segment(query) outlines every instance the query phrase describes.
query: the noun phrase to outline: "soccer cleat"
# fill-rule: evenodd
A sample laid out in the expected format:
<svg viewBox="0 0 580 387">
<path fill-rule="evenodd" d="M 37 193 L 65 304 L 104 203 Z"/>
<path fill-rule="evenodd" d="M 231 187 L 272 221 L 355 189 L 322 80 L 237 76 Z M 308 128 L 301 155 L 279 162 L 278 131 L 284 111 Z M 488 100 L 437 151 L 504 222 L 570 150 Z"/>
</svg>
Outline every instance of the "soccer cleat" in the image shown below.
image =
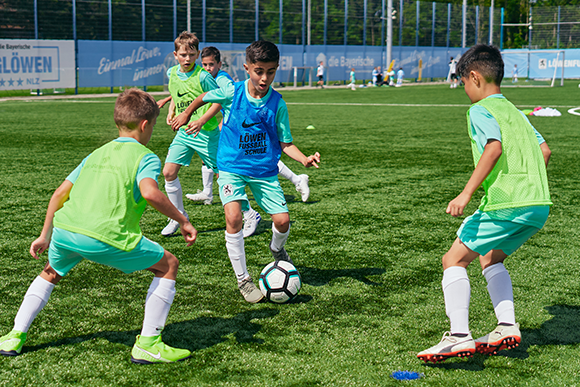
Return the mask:
<svg viewBox="0 0 580 387">
<path fill-rule="evenodd" d="M 271 246 L 270 245 L 270 250 L 275 261 L 279 260 L 288 262 L 294 265 L 292 260 L 289 256 L 284 247 L 279 251 L 277 252 L 273 250 Z"/>
<path fill-rule="evenodd" d="M 262 300 L 264 296 L 261 291 L 257 288 L 250 276 L 238 284 L 239 289 L 245 300 L 250 303 L 257 303 Z"/>
<path fill-rule="evenodd" d="M 513 325 L 499 325 L 489 334 L 475 340 L 476 350 L 478 353 L 487 354 L 495 354 L 504 349 L 511 349 L 517 347 L 521 341 L 521 334 L 519 328 L 519 324 Z"/>
<path fill-rule="evenodd" d="M 254 211 L 254 215 L 244 219 L 243 236 L 245 238 L 250 236 L 253 235 L 257 228 L 257 227 L 261 220 L 261 218 L 260 214 L 256 211 Z"/>
<path fill-rule="evenodd" d="M 166 236 L 170 236 L 174 234 L 179 228 L 180 227 L 178 222 L 172 219 L 169 219 L 169 222 L 167 226 L 161 231 L 161 235 Z M 184 214 L 188 220 L 189 218 L 186 212 L 185 214 Z"/>
<path fill-rule="evenodd" d="M 443 337 L 440 343 L 432 347 L 417 354 L 418 358 L 426 362 L 430 361 L 434 363 L 441 362 L 452 357 L 470 357 L 476 352 L 475 342 L 470 334 L 464 337 L 458 337 L 453 335 L 449 332 L 446 332 Z"/>
<path fill-rule="evenodd" d="M 204 206 L 205 205 L 211 205 L 213 201 L 213 195 L 208 195 L 203 192 L 203 191 L 199 190 L 198 189 L 196 194 L 186 194 L 185 197 L 193 201 L 203 201 Z"/>
<path fill-rule="evenodd" d="M 191 352 L 189 350 L 174 348 L 169 346 L 162 342 L 161 335 L 149 337 L 145 337 L 138 335 L 131 354 L 131 359 L 132 363 L 141 364 L 168 363 L 185 360 L 191 356 Z"/>
<path fill-rule="evenodd" d="M 298 176 L 300 179 L 300 183 L 296 185 L 296 190 L 301 194 L 301 198 L 304 203 L 308 200 L 310 193 L 310 189 L 308 184 L 309 182 L 309 176 L 305 174 L 303 174 Z"/>
<path fill-rule="evenodd" d="M 24 343 L 28 334 L 26 333 L 15 330 L 12 330 L 11 332 L 4 336 L 0 338 L 0 355 L 7 356 L 16 356 L 20 354 Z"/>
</svg>

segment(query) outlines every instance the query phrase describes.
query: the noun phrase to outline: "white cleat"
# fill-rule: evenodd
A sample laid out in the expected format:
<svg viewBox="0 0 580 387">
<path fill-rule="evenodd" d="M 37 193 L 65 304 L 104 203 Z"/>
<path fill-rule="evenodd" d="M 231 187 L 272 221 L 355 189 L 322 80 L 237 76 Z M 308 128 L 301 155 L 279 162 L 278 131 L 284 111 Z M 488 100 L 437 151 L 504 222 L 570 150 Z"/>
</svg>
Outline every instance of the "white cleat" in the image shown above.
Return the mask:
<svg viewBox="0 0 580 387">
<path fill-rule="evenodd" d="M 254 234 L 261 220 L 261 218 L 260 214 L 256 211 L 254 211 L 254 215 L 244 219 L 243 236 L 245 238 L 250 236 Z"/>
<path fill-rule="evenodd" d="M 300 183 L 296 185 L 296 189 L 301 195 L 301 200 L 305 203 L 308 199 L 310 194 L 309 181 L 309 176 L 305 174 L 302 174 L 298 176 L 300 179 Z"/>
<path fill-rule="evenodd" d="M 172 219 L 169 219 L 169 222 L 167 226 L 161 231 L 161 235 L 165 236 L 169 236 L 173 235 L 176 231 L 178 231 L 180 226 L 178 222 Z M 186 212 L 185 214 L 184 214 L 188 220 L 189 218 Z"/>
<path fill-rule="evenodd" d="M 208 195 L 203 192 L 204 191 L 198 190 L 196 194 L 187 194 L 185 195 L 187 199 L 194 201 L 202 201 L 204 205 L 211 205 L 213 201 L 213 195 Z"/>
<path fill-rule="evenodd" d="M 491 355 L 505 349 L 511 349 L 517 347 L 521 341 L 521 333 L 519 329 L 519 323 L 514 325 L 499 325 L 489 334 L 475 340 L 476 350 L 479 353 Z"/>
<path fill-rule="evenodd" d="M 452 357 L 470 357 L 475 353 L 476 349 L 475 342 L 470 334 L 464 337 L 453 336 L 450 332 L 446 332 L 439 344 L 432 347 L 417 354 L 418 358 L 426 362 L 430 361 L 434 363 L 441 362 Z"/>
</svg>

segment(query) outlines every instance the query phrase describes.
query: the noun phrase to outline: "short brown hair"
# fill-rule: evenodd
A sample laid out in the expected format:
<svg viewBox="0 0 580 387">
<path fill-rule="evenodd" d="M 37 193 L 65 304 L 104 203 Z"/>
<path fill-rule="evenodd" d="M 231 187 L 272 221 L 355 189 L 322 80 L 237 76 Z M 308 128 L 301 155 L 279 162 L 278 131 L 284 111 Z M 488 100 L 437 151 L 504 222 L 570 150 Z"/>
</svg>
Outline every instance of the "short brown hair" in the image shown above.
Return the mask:
<svg viewBox="0 0 580 387">
<path fill-rule="evenodd" d="M 278 63 L 280 55 L 279 51 L 277 47 L 274 43 L 267 41 L 259 40 L 254 42 L 246 48 L 246 59 L 248 64 L 254 64 L 258 62 L 262 62 L 266 63 L 270 62 L 274 62 Z"/>
<path fill-rule="evenodd" d="M 199 40 L 195 34 L 187 31 L 183 31 L 174 41 L 175 51 L 178 51 L 181 46 L 185 45 L 190 48 L 194 48 L 197 52 L 198 50 L 199 44 Z"/>
<path fill-rule="evenodd" d="M 114 115 L 114 121 L 119 129 L 131 131 L 136 129 L 141 121 L 146 120 L 150 122 L 158 116 L 160 112 L 159 108 L 154 98 L 149 94 L 137 88 L 129 88 L 131 89 L 124 90 L 118 97 L 115 104 Z"/>
</svg>

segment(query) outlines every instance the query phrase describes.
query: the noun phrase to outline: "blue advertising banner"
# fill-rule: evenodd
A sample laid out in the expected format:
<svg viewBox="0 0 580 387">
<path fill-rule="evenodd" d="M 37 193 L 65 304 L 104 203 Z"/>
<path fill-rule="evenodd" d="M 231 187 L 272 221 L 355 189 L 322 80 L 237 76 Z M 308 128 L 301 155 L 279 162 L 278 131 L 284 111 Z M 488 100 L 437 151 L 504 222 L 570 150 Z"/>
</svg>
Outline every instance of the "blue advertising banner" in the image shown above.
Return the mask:
<svg viewBox="0 0 580 387">
<path fill-rule="evenodd" d="M 580 78 L 580 49 L 553 50 L 535 51 L 529 51 L 522 48 L 517 50 L 504 50 L 502 53 L 505 66 L 504 77 L 511 77 L 514 70 L 514 65 L 517 65 L 518 73 L 518 77 L 527 77 L 535 79 L 552 79 L 556 73 L 556 78 L 561 78 L 561 68 L 564 67 L 564 78 Z"/>
<path fill-rule="evenodd" d="M 75 70 L 74 41 L 62 40 L 0 40 L 0 90 L 36 89 L 59 88 L 75 87 Z"/>
</svg>

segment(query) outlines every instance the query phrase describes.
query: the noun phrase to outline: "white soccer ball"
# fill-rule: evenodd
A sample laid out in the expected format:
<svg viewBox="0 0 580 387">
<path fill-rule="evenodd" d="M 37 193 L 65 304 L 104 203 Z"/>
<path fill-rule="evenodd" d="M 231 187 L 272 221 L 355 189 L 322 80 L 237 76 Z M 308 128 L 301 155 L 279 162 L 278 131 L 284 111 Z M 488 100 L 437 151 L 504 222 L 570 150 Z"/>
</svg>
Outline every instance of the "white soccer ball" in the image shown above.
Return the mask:
<svg viewBox="0 0 580 387">
<path fill-rule="evenodd" d="M 266 266 L 262 271 L 260 275 L 259 284 L 260 289 L 264 296 L 270 301 L 276 303 L 284 303 L 293 299 L 298 293 L 301 287 L 301 277 L 294 265 L 286 261 L 274 261 Z"/>
</svg>

